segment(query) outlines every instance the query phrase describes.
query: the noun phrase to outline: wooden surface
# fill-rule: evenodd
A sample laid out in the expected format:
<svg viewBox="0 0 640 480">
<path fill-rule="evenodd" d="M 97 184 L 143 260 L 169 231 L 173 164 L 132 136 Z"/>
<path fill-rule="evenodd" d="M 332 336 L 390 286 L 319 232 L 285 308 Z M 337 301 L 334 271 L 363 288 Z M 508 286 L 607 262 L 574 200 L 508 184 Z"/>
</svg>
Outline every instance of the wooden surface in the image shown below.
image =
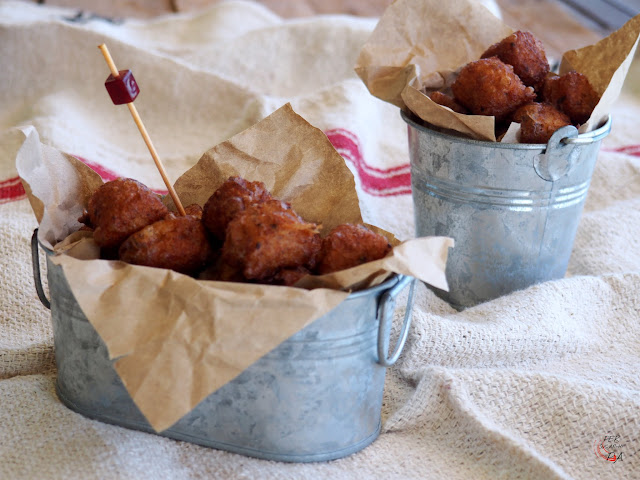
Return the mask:
<svg viewBox="0 0 640 480">
<path fill-rule="evenodd" d="M 516 29 L 529 30 L 542 40 L 550 59 L 557 59 L 561 52 L 593 43 L 609 33 L 586 21 L 563 3 L 555 0 L 496 0 L 502 11 L 504 22 Z M 146 18 L 178 12 L 188 12 L 204 8 L 221 0 L 111 0 L 107 2 L 97 2 L 93 0 L 41 0 L 37 3 L 69 7 L 73 7 L 104 16 Z M 392 0 L 259 0 L 277 14 L 285 18 L 300 17 L 318 14 L 341 13 L 373 17 L 380 16 Z"/>
<path fill-rule="evenodd" d="M 608 33 L 593 30 L 582 23 L 581 19 L 577 17 L 575 13 L 560 3 L 548 0 L 498 0 L 501 9 L 504 22 L 513 28 L 527 30 L 537 36 L 544 44 L 548 58 L 558 60 L 563 52 L 568 50 L 582 47 L 596 42 Z"/>
</svg>

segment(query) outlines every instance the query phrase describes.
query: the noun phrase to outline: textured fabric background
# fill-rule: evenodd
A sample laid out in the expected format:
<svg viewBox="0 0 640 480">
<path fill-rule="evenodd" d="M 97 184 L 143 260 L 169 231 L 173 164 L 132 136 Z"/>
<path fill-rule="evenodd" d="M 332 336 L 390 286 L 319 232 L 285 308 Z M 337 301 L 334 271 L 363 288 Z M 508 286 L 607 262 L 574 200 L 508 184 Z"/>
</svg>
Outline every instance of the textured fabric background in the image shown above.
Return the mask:
<svg viewBox="0 0 640 480">
<path fill-rule="evenodd" d="M 459 313 L 422 286 L 417 289 L 413 327 L 403 358 L 388 373 L 383 412 L 383 434 L 368 448 L 345 459 L 319 464 L 287 464 L 257 460 L 88 420 L 63 406 L 54 394 L 55 368 L 50 312 L 40 304 L 33 287 L 29 241 L 36 222 L 17 177 L 14 156 L 24 138 L 16 126 L 35 125 L 43 142 L 83 158 L 107 180 L 119 175 L 132 176 L 159 190 L 164 186 L 125 107 L 113 107 L 102 85 L 109 72 L 96 46 L 105 40 L 120 69 L 132 68 L 142 92 L 135 103 L 172 178 L 176 178 L 212 146 L 256 122 L 286 102 L 329 137 L 355 174 L 365 220 L 407 238 L 413 235 L 413 210 L 410 193 L 406 129 L 397 109 L 370 96 L 352 70 L 359 50 L 375 25 L 375 20 L 343 16 L 317 17 L 285 21 L 253 3 L 231 2 L 194 14 L 116 24 L 97 19 L 71 21 L 74 11 L 41 8 L 31 4 L 2 1 L 0 5 L 0 304 L 0 479 L 50 478 L 290 478 L 553 479 L 640 478 L 640 134 L 636 125 L 640 114 L 639 65 L 634 63 L 624 94 L 616 106 L 612 133 L 604 140 L 565 279 L 538 285 Z M 622 457 L 615 464 L 596 456 L 592 447 L 606 435 L 619 435 Z"/>
</svg>

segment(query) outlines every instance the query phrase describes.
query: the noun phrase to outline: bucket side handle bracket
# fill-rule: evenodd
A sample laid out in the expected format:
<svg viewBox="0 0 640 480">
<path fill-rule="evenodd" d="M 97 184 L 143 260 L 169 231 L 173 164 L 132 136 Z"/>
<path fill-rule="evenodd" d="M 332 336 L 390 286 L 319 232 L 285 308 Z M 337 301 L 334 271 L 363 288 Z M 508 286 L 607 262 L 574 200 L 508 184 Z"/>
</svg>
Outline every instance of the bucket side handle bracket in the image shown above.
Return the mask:
<svg viewBox="0 0 640 480">
<path fill-rule="evenodd" d="M 579 152 L 575 147 L 578 143 L 578 131 L 573 125 L 568 125 L 560 128 L 554 132 L 547 144 L 547 147 L 544 152 L 536 156 L 534 160 L 534 168 L 538 176 L 544 180 L 554 182 L 570 172 L 573 168 L 577 159 Z M 594 141 L 590 139 L 590 144 Z"/>
<path fill-rule="evenodd" d="M 396 285 L 383 294 L 380 302 L 378 338 L 377 347 L 378 358 L 377 362 L 384 367 L 390 367 L 398 360 L 406 342 L 410 328 L 412 318 L 413 298 L 416 279 L 408 276 L 403 276 Z M 397 295 L 406 287 L 408 283 L 411 283 L 403 324 L 397 342 L 394 352 L 389 357 L 389 348 L 387 334 L 391 330 L 391 326 L 394 316 L 396 300 Z"/>
<path fill-rule="evenodd" d="M 33 233 L 31 240 L 32 264 L 34 281 L 37 294 L 41 302 L 46 308 L 50 309 L 51 307 L 50 301 L 45 294 L 42 282 L 39 257 L 38 236 L 38 229 L 36 228 Z"/>
</svg>

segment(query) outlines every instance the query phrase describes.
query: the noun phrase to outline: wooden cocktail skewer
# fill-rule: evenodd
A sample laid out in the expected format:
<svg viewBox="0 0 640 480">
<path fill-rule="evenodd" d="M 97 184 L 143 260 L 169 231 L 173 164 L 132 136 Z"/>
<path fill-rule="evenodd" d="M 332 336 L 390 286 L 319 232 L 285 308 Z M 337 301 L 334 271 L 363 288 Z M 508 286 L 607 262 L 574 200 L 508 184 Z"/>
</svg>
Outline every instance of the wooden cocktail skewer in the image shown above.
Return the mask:
<svg viewBox="0 0 640 480">
<path fill-rule="evenodd" d="M 132 116 L 155 163 L 173 201 L 180 215 L 186 215 L 184 208 L 173 187 L 170 182 L 163 165 L 159 157 L 143 123 L 132 100 L 126 103 Z M 120 79 L 120 74 L 105 44 L 98 45 L 108 65 L 114 79 Z M 130 77 L 135 86 L 137 96 L 137 86 L 132 76 Z"/>
</svg>

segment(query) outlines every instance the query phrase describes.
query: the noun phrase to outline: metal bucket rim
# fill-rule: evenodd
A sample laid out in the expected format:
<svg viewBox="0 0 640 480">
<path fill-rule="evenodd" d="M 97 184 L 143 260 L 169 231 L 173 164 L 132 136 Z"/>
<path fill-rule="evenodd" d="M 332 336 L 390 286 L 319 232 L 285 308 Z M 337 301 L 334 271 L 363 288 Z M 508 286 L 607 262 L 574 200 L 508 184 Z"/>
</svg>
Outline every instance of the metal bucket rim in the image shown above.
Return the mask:
<svg viewBox="0 0 640 480">
<path fill-rule="evenodd" d="M 344 300 L 348 300 L 352 298 L 355 298 L 366 295 L 375 294 L 383 290 L 386 290 L 391 288 L 400 281 L 401 281 L 404 275 L 396 273 L 391 273 L 390 276 L 380 283 L 371 287 L 353 292 L 350 292 L 349 296 Z M 51 249 L 43 245 L 43 244 L 38 237 L 38 243 L 41 249 L 45 252 L 47 256 L 55 255 L 55 252 Z"/>
<path fill-rule="evenodd" d="M 449 139 L 451 141 L 456 141 L 473 145 L 488 147 L 510 149 L 537 150 L 544 151 L 548 144 L 502 143 L 472 139 L 467 137 L 449 134 L 430 128 L 418 122 L 419 118 L 411 112 L 401 109 L 400 112 L 402 118 L 408 125 L 420 131 L 427 132 L 432 135 Z M 610 132 L 612 119 L 609 114 L 606 121 L 600 128 L 577 135 L 579 139 L 589 139 L 596 142 L 607 136 Z"/>
</svg>

